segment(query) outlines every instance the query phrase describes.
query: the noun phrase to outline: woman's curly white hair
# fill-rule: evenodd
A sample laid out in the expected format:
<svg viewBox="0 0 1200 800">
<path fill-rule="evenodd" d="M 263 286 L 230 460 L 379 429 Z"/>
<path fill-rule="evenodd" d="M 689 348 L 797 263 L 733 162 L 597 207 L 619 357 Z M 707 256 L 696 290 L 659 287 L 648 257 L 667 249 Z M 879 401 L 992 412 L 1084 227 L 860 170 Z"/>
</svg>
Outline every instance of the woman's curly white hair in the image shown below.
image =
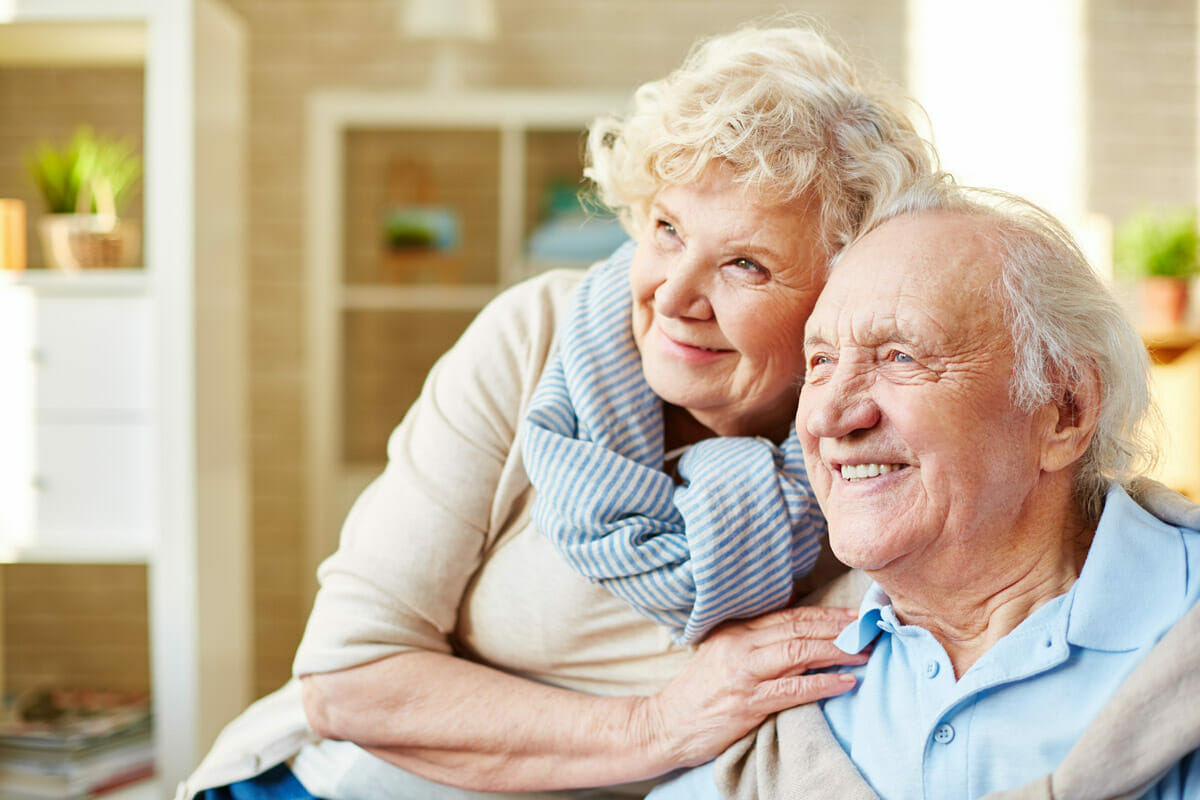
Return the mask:
<svg viewBox="0 0 1200 800">
<path fill-rule="evenodd" d="M 820 204 L 821 240 L 830 256 L 848 243 L 880 197 L 933 170 L 935 158 L 931 147 L 919 136 L 908 118 L 884 93 L 863 87 L 850 63 L 819 34 L 792 18 L 761 27 L 751 26 L 697 43 L 679 70 L 637 89 L 629 115 L 597 119 L 589 131 L 585 175 L 595 183 L 599 200 L 616 212 L 635 239 L 648 221 L 650 204 L 665 186 L 695 183 L 711 163 L 719 159 L 732 168 L 736 180 L 763 199 L 787 202 L 811 191 Z"/>
</svg>

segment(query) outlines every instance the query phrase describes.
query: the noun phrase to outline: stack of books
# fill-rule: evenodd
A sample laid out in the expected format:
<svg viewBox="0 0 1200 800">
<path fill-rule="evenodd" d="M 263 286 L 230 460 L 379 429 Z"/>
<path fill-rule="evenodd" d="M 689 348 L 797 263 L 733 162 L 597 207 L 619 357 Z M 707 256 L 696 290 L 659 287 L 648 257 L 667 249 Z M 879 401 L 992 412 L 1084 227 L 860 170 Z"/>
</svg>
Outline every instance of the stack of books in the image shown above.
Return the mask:
<svg viewBox="0 0 1200 800">
<path fill-rule="evenodd" d="M 0 725 L 0 797 L 4 800 L 65 800 L 89 797 L 151 777 L 154 773 L 154 749 L 149 698 L 145 693 L 45 690 L 6 698 Z"/>
</svg>

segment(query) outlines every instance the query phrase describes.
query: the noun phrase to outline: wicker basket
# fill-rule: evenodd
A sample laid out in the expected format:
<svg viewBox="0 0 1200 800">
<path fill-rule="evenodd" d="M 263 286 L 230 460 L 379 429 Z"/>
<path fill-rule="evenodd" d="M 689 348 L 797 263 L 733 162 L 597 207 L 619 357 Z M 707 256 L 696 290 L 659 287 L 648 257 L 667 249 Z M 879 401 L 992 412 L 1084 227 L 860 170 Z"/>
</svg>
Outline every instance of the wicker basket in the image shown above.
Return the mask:
<svg viewBox="0 0 1200 800">
<path fill-rule="evenodd" d="M 140 252 L 140 227 L 136 222 L 119 218 L 114 212 L 112 194 L 106 182 L 98 181 L 91 191 L 81 191 L 77 203 L 77 214 L 47 214 L 38 220 L 38 230 L 44 257 L 47 267 L 69 271 L 96 268 L 116 268 L 133 266 L 137 262 Z M 85 209 L 90 209 L 93 191 L 97 202 L 98 213 L 81 213 Z"/>
<path fill-rule="evenodd" d="M 134 222 L 99 215 L 57 214 L 43 216 L 37 225 L 47 267 L 70 271 L 91 268 L 115 268 L 131 266 L 136 263 L 140 247 L 140 227 Z"/>
</svg>

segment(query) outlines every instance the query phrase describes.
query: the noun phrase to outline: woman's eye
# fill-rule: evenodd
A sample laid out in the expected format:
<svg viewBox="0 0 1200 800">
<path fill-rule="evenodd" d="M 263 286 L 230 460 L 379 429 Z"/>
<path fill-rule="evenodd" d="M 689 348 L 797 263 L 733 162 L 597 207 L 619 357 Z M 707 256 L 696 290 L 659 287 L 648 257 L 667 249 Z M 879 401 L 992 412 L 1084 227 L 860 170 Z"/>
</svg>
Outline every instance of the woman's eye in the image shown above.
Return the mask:
<svg viewBox="0 0 1200 800">
<path fill-rule="evenodd" d="M 754 272 L 766 272 L 763 268 L 755 262 L 746 258 L 738 258 L 732 263 L 739 269 Z"/>
<path fill-rule="evenodd" d="M 675 236 L 677 233 L 676 227 L 671 223 L 665 220 L 658 220 L 656 224 L 659 230 L 669 235 Z"/>
<path fill-rule="evenodd" d="M 888 354 L 888 359 L 896 363 L 915 363 L 915 360 L 909 355 L 901 351 L 893 350 Z"/>
</svg>

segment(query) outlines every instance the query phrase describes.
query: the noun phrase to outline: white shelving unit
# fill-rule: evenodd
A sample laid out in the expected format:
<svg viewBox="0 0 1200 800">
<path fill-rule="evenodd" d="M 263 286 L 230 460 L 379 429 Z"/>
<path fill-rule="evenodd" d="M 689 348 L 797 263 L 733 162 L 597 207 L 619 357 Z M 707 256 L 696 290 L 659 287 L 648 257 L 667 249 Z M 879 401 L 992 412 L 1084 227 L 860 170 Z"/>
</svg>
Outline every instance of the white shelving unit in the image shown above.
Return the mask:
<svg viewBox="0 0 1200 800">
<path fill-rule="evenodd" d="M 502 90 L 453 93 L 330 91 L 311 94 L 307 105 L 306 206 L 308 409 L 308 494 L 307 565 L 312 576 L 319 562 L 335 549 L 342 520 L 350 502 L 376 473 L 342 462 L 343 316 L 349 312 L 369 310 L 475 312 L 501 289 L 554 264 L 529 264 L 524 256 L 528 135 L 543 132 L 580 133 L 600 114 L 624 112 L 629 94 Z M 464 131 L 493 133 L 499 140 L 495 240 L 496 280 L 486 283 L 450 285 L 347 284 L 344 280 L 344 219 L 345 136 L 354 129 L 401 131 Z"/>
<path fill-rule="evenodd" d="M 247 117 L 247 37 L 242 21 L 216 0 L 0 0 L 0 67 L 37 65 L 69 67 L 135 63 L 144 66 L 144 272 L 128 281 L 145 313 L 146 401 L 135 410 L 147 440 L 147 542 L 140 556 L 148 565 L 152 689 L 155 702 L 158 779 L 127 790 L 137 797 L 170 797 L 176 783 L 195 767 L 221 727 L 251 700 L 249 541 L 245 303 L 245 121 Z M 105 560 L 104 553 L 71 546 L 54 549 L 59 560 Z M 113 293 L 95 299 L 97 309 L 115 301 Z M 40 524 L 29 534 L 35 541 L 45 534 Z"/>
<path fill-rule="evenodd" d="M 151 549 L 153 513 L 151 387 L 151 311 L 143 270 L 104 270 L 79 274 L 39 273 L 0 275 L 0 372 L 7 387 L 0 398 L 0 496 L 0 561 L 112 563 L 146 563 Z"/>
</svg>

